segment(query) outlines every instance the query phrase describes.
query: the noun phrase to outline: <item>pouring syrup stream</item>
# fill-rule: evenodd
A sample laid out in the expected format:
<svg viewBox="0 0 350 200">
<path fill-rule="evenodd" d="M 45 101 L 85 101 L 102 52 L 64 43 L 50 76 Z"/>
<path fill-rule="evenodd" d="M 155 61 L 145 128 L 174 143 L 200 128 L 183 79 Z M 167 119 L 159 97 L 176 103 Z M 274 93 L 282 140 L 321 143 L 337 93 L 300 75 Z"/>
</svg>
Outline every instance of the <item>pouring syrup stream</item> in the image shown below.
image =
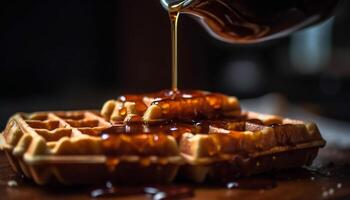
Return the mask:
<svg viewBox="0 0 350 200">
<path fill-rule="evenodd" d="M 181 7 L 181 4 L 174 4 L 176 5 L 172 5 L 169 10 L 169 15 L 171 26 L 172 47 L 172 90 L 174 91 L 178 91 L 178 38 L 178 25 L 179 11 Z"/>
<path fill-rule="evenodd" d="M 178 52 L 177 43 L 177 34 L 178 36 L 177 30 L 179 13 L 177 12 L 176 13 L 172 13 L 168 14 L 170 15 L 172 34 L 172 89 L 173 91 L 177 91 L 178 89 L 178 73 L 177 50 Z"/>
</svg>

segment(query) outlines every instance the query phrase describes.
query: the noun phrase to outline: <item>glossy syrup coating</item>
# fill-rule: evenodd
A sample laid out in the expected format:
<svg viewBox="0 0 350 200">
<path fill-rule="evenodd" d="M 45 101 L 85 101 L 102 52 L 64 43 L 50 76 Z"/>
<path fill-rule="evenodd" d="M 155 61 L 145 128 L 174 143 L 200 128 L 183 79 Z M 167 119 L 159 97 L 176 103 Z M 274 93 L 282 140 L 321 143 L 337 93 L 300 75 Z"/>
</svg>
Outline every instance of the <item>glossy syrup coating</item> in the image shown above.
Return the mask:
<svg viewBox="0 0 350 200">
<path fill-rule="evenodd" d="M 163 121 L 152 123 L 147 123 L 140 121 L 129 122 L 115 125 L 110 128 L 103 130 L 101 133 L 103 147 L 105 150 L 106 154 L 114 156 L 129 155 L 150 156 L 148 155 L 164 156 L 174 156 L 178 154 L 177 149 L 172 147 L 173 141 L 169 138 L 174 138 L 176 143 L 179 144 L 182 138 L 185 133 L 198 134 L 206 134 L 217 135 L 220 141 L 225 139 L 225 135 L 231 137 L 236 134 L 238 138 L 241 131 L 254 131 L 265 127 L 264 125 L 252 124 L 242 116 L 239 118 L 226 118 L 211 120 L 204 119 L 200 120 L 175 120 Z"/>
<path fill-rule="evenodd" d="M 150 122 L 150 121 L 169 120 L 181 120 L 185 119 L 189 120 L 196 119 L 213 119 L 221 117 L 235 116 L 240 114 L 240 108 L 238 100 L 234 97 L 227 96 L 219 93 L 212 93 L 204 91 L 194 90 L 172 91 L 174 90 L 162 90 L 162 91 L 154 93 L 135 95 L 125 95 L 121 96 L 115 101 L 112 100 L 106 103 L 102 110 L 101 114 L 111 121 L 116 122 L 125 120 L 128 121 L 136 115 L 142 117 L 142 120 Z M 132 116 L 126 116 L 132 114 Z"/>
<path fill-rule="evenodd" d="M 115 156 L 128 154 L 129 155 L 139 155 L 144 156 L 149 155 L 166 156 L 177 155 L 176 148 L 172 149 L 170 142 L 171 138 L 175 139 L 178 144 L 184 133 L 194 133 L 209 134 L 211 126 L 226 128 L 236 128 L 227 124 L 241 120 L 245 116 L 225 117 L 222 113 L 233 110 L 240 112 L 239 104 L 236 102 L 232 104 L 228 96 L 218 93 L 213 93 L 197 90 L 163 90 L 158 92 L 135 95 L 122 95 L 116 101 L 113 109 L 118 115 L 118 120 L 113 121 L 114 126 L 102 131 L 101 136 L 103 140 L 103 147 L 107 154 L 112 154 Z M 144 120 L 147 112 L 153 113 L 152 106 L 160 109 L 161 120 Z"/>
</svg>

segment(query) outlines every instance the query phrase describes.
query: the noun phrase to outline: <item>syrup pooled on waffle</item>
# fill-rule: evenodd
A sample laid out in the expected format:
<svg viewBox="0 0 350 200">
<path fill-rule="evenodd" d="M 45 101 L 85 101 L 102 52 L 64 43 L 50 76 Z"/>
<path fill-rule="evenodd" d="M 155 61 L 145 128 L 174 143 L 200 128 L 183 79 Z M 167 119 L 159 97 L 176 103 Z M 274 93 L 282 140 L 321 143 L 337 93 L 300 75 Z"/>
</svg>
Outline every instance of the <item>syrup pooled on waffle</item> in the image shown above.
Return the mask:
<svg viewBox="0 0 350 200">
<path fill-rule="evenodd" d="M 146 122 L 162 121 L 177 120 L 181 120 L 185 119 L 190 120 L 202 118 L 210 119 L 214 118 L 236 116 L 240 114 L 240 107 L 237 98 L 228 96 L 218 93 L 213 93 L 202 91 L 182 91 L 164 90 L 159 92 L 141 95 L 128 95 L 120 96 L 117 101 L 112 100 L 107 102 L 102 109 L 102 115 L 113 122 L 128 121 L 133 121 L 133 116 L 142 117 L 137 119 L 141 119 Z"/>
<path fill-rule="evenodd" d="M 146 144 L 137 144 L 139 154 L 152 151 L 157 155 L 166 153 L 166 147 L 163 143 L 162 137 L 173 137 L 177 144 L 178 152 L 185 161 L 185 166 L 181 168 L 180 173 L 193 180 L 199 182 L 204 181 L 207 177 L 215 179 L 222 180 L 230 176 L 248 175 L 265 171 L 300 166 L 310 164 L 316 156 L 318 148 L 325 144 L 315 124 L 302 122 L 297 120 L 285 119 L 281 117 L 272 115 L 266 115 L 250 112 L 241 112 L 238 100 L 234 97 L 230 97 L 222 94 L 199 91 L 171 91 L 167 90 L 156 93 L 140 95 L 128 95 L 122 96 L 117 99 L 106 102 L 100 114 L 115 126 L 102 132 L 111 151 L 118 151 L 120 146 L 116 139 L 122 135 L 136 135 L 153 138 Z"/>
<path fill-rule="evenodd" d="M 121 183 L 134 183 L 171 182 L 177 177 L 184 178 L 199 182 L 209 179 L 224 181 L 237 176 L 254 174 L 272 170 L 296 167 L 311 164 L 317 153 L 318 149 L 325 144 L 315 124 L 283 118 L 278 116 L 257 114 L 252 112 L 242 112 L 237 99 L 222 94 L 199 91 L 162 91 L 156 93 L 140 95 L 124 95 L 115 100 L 107 101 L 101 111 L 81 111 L 43 112 L 27 114 L 19 113 L 11 117 L 0 139 L 0 146 L 5 152 L 14 170 L 19 173 L 33 179 L 37 184 L 44 184 L 54 181 L 58 181 L 65 184 L 84 183 L 96 183 L 97 181 L 110 180 Z"/>
</svg>

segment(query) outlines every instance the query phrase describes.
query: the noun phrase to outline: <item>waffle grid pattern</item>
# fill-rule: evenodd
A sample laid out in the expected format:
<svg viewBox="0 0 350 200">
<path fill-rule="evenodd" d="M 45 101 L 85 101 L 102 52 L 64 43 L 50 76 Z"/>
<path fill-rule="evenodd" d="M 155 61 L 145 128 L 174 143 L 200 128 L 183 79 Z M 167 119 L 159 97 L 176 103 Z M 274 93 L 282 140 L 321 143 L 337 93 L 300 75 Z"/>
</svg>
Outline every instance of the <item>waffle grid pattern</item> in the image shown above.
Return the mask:
<svg viewBox="0 0 350 200">
<path fill-rule="evenodd" d="M 173 144 L 177 155 L 161 158 L 150 154 L 146 161 L 138 155 L 122 155 L 115 159 L 110 159 L 105 155 L 101 145 L 101 132 L 113 125 L 95 111 L 72 111 L 70 112 L 44 112 L 29 114 L 18 113 L 10 119 L 1 140 L 1 147 L 5 151 L 14 170 L 27 176 L 39 184 L 45 184 L 54 180 L 65 184 L 94 182 L 98 179 L 114 178 L 120 180 L 130 180 L 131 173 L 139 172 L 138 179 L 163 181 L 168 182 L 173 180 L 176 175 L 186 177 L 197 182 L 201 182 L 208 178 L 221 179 L 228 176 L 220 173 L 229 170 L 225 173 L 240 175 L 248 175 L 274 169 L 285 168 L 310 164 L 316 155 L 318 148 L 325 144 L 315 124 L 282 118 L 278 116 L 264 115 L 248 112 L 242 114 L 245 118 L 240 121 L 229 122 L 223 126 L 210 126 L 209 134 L 184 133 L 178 143 L 172 136 L 168 136 L 169 143 Z M 152 177 L 147 177 L 147 174 L 152 174 Z M 129 141 L 133 136 L 124 140 Z M 293 162 L 288 160 L 288 155 Z"/>
</svg>

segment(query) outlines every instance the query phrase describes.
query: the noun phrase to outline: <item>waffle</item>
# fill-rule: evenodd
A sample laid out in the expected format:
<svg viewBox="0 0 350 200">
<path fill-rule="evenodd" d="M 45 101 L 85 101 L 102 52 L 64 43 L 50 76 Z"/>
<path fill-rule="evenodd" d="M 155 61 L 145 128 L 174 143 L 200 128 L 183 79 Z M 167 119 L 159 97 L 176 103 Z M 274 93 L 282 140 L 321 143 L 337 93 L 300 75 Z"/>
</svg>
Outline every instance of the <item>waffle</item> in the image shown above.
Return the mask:
<svg viewBox="0 0 350 200">
<path fill-rule="evenodd" d="M 208 178 L 220 181 L 242 175 L 249 175 L 277 169 L 298 167 L 311 164 L 317 154 L 318 149 L 326 144 L 316 125 L 298 120 L 287 119 L 274 115 L 267 115 L 251 112 L 242 112 L 237 98 L 221 94 L 202 91 L 183 91 L 176 93 L 169 91 L 162 91 L 157 93 L 140 95 L 128 95 L 122 96 L 117 99 L 106 102 L 101 111 L 101 115 L 115 125 L 128 124 L 133 127 L 137 124 L 148 124 L 141 133 L 155 133 L 159 132 L 174 137 L 178 144 L 179 152 L 185 163 L 180 169 L 179 175 L 197 182 L 202 182 Z M 131 131 L 127 134 L 139 134 L 140 131 Z"/>
<path fill-rule="evenodd" d="M 65 184 L 77 184 L 94 183 L 111 179 L 115 179 L 125 183 L 134 182 L 170 182 L 176 174 L 179 167 L 183 162 L 182 158 L 178 154 L 175 141 L 170 137 L 164 136 L 162 145 L 166 147 L 166 155 L 158 156 L 150 154 L 136 154 L 135 148 L 131 148 L 136 141 L 142 144 L 148 143 L 152 137 L 146 137 L 122 135 L 113 139 L 125 147 L 122 154 L 109 156 L 108 151 L 104 147 L 106 142 L 101 136 L 101 132 L 111 127 L 111 124 L 102 118 L 97 112 L 85 111 L 69 111 L 67 112 L 43 112 L 28 114 L 20 113 L 11 117 L 1 137 L 1 146 L 8 158 L 12 167 L 16 172 L 34 180 L 37 183 L 41 185 L 52 182 L 59 182 Z"/>
<path fill-rule="evenodd" d="M 168 91 L 163 91 L 158 93 L 139 95 L 126 95 L 114 100 L 107 101 L 100 111 L 43 112 L 28 114 L 20 113 L 11 117 L 1 138 L 1 147 L 5 152 L 14 170 L 32 179 L 39 184 L 44 184 L 57 181 L 64 184 L 93 183 L 100 181 L 111 180 L 122 183 L 134 183 L 170 182 L 177 178 L 183 178 L 198 182 L 202 182 L 208 179 L 222 181 L 239 176 L 244 176 L 268 171 L 301 166 L 311 164 L 317 153 L 318 149 L 325 144 L 315 124 L 296 120 L 286 119 L 279 116 L 267 115 L 242 111 L 236 98 L 223 95 L 199 91 L 183 92 L 174 94 Z"/>
</svg>

